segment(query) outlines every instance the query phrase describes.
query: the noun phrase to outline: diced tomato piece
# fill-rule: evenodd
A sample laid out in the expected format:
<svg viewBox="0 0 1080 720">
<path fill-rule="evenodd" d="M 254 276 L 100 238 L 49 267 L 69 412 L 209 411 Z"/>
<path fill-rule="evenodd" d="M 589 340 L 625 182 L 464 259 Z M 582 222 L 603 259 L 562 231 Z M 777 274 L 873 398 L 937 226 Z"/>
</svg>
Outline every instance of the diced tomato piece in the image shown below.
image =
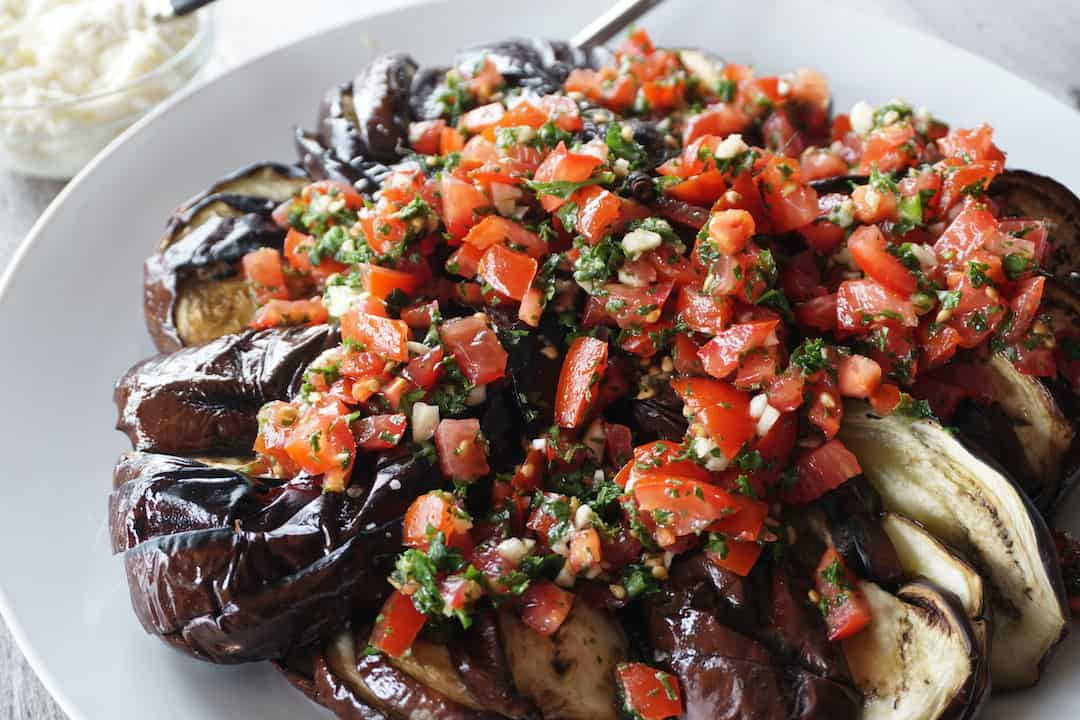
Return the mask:
<svg viewBox="0 0 1080 720">
<path fill-rule="evenodd" d="M 421 389 L 431 389 L 437 383 L 441 373 L 441 366 L 444 356 L 444 349 L 440 346 L 432 349 L 423 354 L 411 359 L 403 371 L 403 376 Z"/>
<path fill-rule="evenodd" d="M 661 312 L 673 287 L 672 282 L 662 282 L 644 287 L 636 287 L 620 283 L 609 283 L 603 286 L 602 308 L 612 316 L 620 328 L 629 329 L 658 322 Z"/>
<path fill-rule="evenodd" d="M 867 626 L 871 619 L 870 607 L 858 585 L 853 573 L 848 569 L 841 557 L 833 547 L 829 547 L 822 556 L 815 574 L 815 584 L 818 592 L 827 606 L 826 619 L 831 642 L 841 640 L 854 636 Z"/>
<path fill-rule="evenodd" d="M 842 157 L 826 149 L 812 148 L 810 150 L 802 154 L 800 158 L 800 167 L 804 181 L 808 182 L 821 179 L 844 175 L 849 171 L 848 164 Z"/>
<path fill-rule="evenodd" d="M 784 493 L 784 499 L 791 503 L 802 504 L 815 500 L 831 490 L 843 484 L 851 478 L 861 474 L 862 470 L 855 455 L 839 440 L 833 439 L 801 456 L 797 462 L 798 482 Z"/>
<path fill-rule="evenodd" d="M 874 129 L 865 139 L 858 169 L 858 173 L 867 174 L 876 166 L 881 172 L 891 172 L 912 165 L 917 159 L 915 129 L 908 123 L 895 123 L 886 127 Z"/>
<path fill-rule="evenodd" d="M 529 288 L 525 293 L 522 299 L 519 309 L 518 316 L 521 321 L 532 327 L 538 327 L 540 322 L 545 303 L 544 292 L 538 288 Z"/>
<path fill-rule="evenodd" d="M 879 364 L 873 360 L 864 356 L 856 354 L 848 356 L 841 356 L 838 367 L 838 383 L 840 394 L 845 397 L 862 398 L 868 398 L 878 389 L 882 381 L 882 370 Z"/>
<path fill-rule="evenodd" d="M 463 151 L 465 144 L 465 138 L 463 134 L 455 128 L 447 127 L 443 127 L 440 133 L 439 148 L 439 155 L 444 156 L 457 152 Z"/>
<path fill-rule="evenodd" d="M 762 322 L 737 323 L 718 334 L 701 348 L 699 355 L 706 373 L 718 379 L 723 379 L 736 370 L 743 355 L 752 350 L 763 347 L 776 337 L 777 321 L 766 321 Z"/>
<path fill-rule="evenodd" d="M 314 326 L 327 322 L 329 315 L 320 297 L 303 300 L 282 300 L 272 299 L 257 310 L 249 326 L 256 329 L 264 329 L 276 327 L 306 325 Z"/>
<path fill-rule="evenodd" d="M 365 203 L 363 196 L 358 193 L 355 188 L 346 182 L 333 180 L 321 180 L 306 186 L 301 192 L 301 199 L 309 203 L 314 195 L 339 195 L 344 198 L 346 206 L 351 209 L 358 209 L 364 207 Z"/>
<path fill-rule="evenodd" d="M 353 432 L 358 447 L 367 450 L 383 450 L 392 448 L 398 445 L 403 436 L 407 426 L 407 421 L 404 414 L 388 414 L 384 415 L 376 415 L 363 418 L 353 423 Z"/>
<path fill-rule="evenodd" d="M 411 305 L 402 309 L 400 315 L 400 319 L 404 321 L 410 328 L 417 329 L 425 329 L 430 327 L 434 317 L 437 317 L 440 311 L 438 300 L 433 300 L 426 303 Z"/>
<path fill-rule="evenodd" d="M 406 272 L 373 264 L 361 263 L 358 267 L 365 288 L 371 295 L 384 300 L 395 290 L 399 290 L 407 294 L 412 294 L 419 288 L 423 281 L 420 277 Z"/>
<path fill-rule="evenodd" d="M 489 128 L 498 125 L 507 112 L 501 102 L 493 102 L 475 108 L 465 113 L 461 118 L 461 127 L 471 134 L 478 134 Z"/>
<path fill-rule="evenodd" d="M 761 535 L 764 528 L 764 522 L 770 509 L 767 504 L 739 493 L 730 493 L 737 506 L 737 510 L 712 523 L 707 530 L 711 532 L 722 534 L 728 538 L 738 541 L 757 541 Z"/>
<path fill-rule="evenodd" d="M 921 328 L 921 364 L 923 368 L 928 370 L 942 365 L 952 359 L 959 347 L 960 337 L 956 330 L 948 325 L 940 325 L 933 323 Z"/>
<path fill-rule="evenodd" d="M 645 478 L 662 479 L 673 476 L 709 482 L 711 475 L 704 467 L 690 459 L 686 459 L 686 447 L 682 444 L 669 441 L 654 441 L 634 448 L 632 460 L 622 468 L 614 481 L 624 487 L 628 484 L 633 484 Z"/>
<path fill-rule="evenodd" d="M 730 187 L 728 179 L 720 171 L 710 170 L 685 179 L 679 184 L 666 187 L 665 192 L 672 198 L 696 205 L 708 207 L 718 200 Z"/>
<path fill-rule="evenodd" d="M 875 281 L 892 291 L 907 296 L 917 291 L 917 281 L 911 271 L 896 257 L 888 252 L 885 237 L 875 225 L 865 225 L 858 228 L 848 239 L 848 248 L 853 259 L 860 269 Z"/>
<path fill-rule="evenodd" d="M 564 95 L 544 95 L 537 100 L 539 107 L 547 113 L 549 119 L 561 129 L 572 133 L 583 129 L 583 122 L 580 116 L 580 112 L 577 102 Z"/>
<path fill-rule="evenodd" d="M 314 249 L 316 241 L 314 237 L 302 233 L 290 227 L 284 242 L 284 256 L 291 267 L 299 272 L 312 275 L 320 279 L 324 279 L 332 274 L 341 272 L 348 267 L 330 258 L 321 258 L 317 265 L 313 263 L 310 254 Z"/>
<path fill-rule="evenodd" d="M 589 179 L 593 172 L 603 161 L 598 157 L 583 153 L 573 153 L 568 151 L 564 143 L 560 142 L 556 147 L 543 161 L 534 174 L 534 181 L 545 183 L 558 182 L 579 183 Z M 552 212 L 565 203 L 569 199 L 547 194 L 540 194 L 541 203 L 548 212 Z"/>
<path fill-rule="evenodd" d="M 635 80 L 627 75 L 621 75 L 612 66 L 599 71 L 586 68 L 575 68 L 570 72 L 564 85 L 566 92 L 580 92 L 593 102 L 602 104 L 615 112 L 623 112 L 633 104 L 637 89 Z"/>
<path fill-rule="evenodd" d="M 1013 320 L 1010 330 L 1004 339 L 1008 342 L 1018 342 L 1024 338 L 1038 312 L 1042 299 L 1045 282 L 1045 278 L 1041 276 L 1033 276 L 1020 281 L 1017 286 L 1016 291 L 1010 303 L 1013 313 Z"/>
<path fill-rule="evenodd" d="M 465 243 L 453 251 L 448 258 L 445 265 L 447 272 L 466 278 L 474 278 L 479 271 L 479 267 L 484 251 L 471 244 Z"/>
<path fill-rule="evenodd" d="M 897 219 L 899 203 L 896 194 L 888 190 L 880 190 L 868 184 L 861 185 L 853 190 L 851 197 L 854 208 L 854 216 L 859 222 L 867 224 L 877 223 Z"/>
<path fill-rule="evenodd" d="M 521 619 L 523 623 L 541 635 L 550 636 L 557 632 L 571 612 L 575 596 L 549 581 L 542 580 L 533 582 L 521 597 Z"/>
<path fill-rule="evenodd" d="M 683 711 L 682 697 L 678 679 L 667 673 L 641 663 L 624 663 L 617 666 L 616 677 L 625 709 L 633 716 L 645 720 L 664 720 L 682 715 Z"/>
<path fill-rule="evenodd" d="M 714 548 L 706 548 L 706 555 L 711 562 L 742 577 L 749 575 L 761 554 L 764 546 L 755 541 L 747 541 L 725 540 L 722 550 Z"/>
<path fill-rule="evenodd" d="M 762 387 L 776 376 L 779 370 L 780 360 L 780 345 L 772 345 L 748 351 L 741 357 L 734 382 L 735 387 L 741 390 L 750 390 Z"/>
<path fill-rule="evenodd" d="M 487 459 L 486 443 L 481 432 L 479 419 L 442 419 L 436 429 L 434 439 L 441 470 L 446 477 L 461 481 L 468 482 L 478 479 L 488 474 L 490 470 Z"/>
<path fill-rule="evenodd" d="M 448 233 L 455 239 L 463 237 L 472 226 L 477 222 L 479 211 L 491 207 L 491 202 L 485 193 L 470 183 L 445 172 L 442 177 L 441 192 L 444 222 Z"/>
<path fill-rule="evenodd" d="M 970 203 L 950 224 L 934 244 L 935 253 L 946 268 L 962 267 L 975 252 L 982 248 L 988 239 L 998 232 L 996 222 L 992 214 L 984 207 Z"/>
<path fill-rule="evenodd" d="M 782 412 L 791 412 L 798 408 L 803 402 L 803 392 L 805 384 L 805 375 L 797 369 L 790 369 L 777 377 L 768 385 L 767 392 L 769 404 Z"/>
<path fill-rule="evenodd" d="M 609 234 L 622 217 L 622 202 L 618 196 L 608 190 L 595 186 L 587 186 L 576 191 L 570 200 L 578 206 L 576 228 L 592 245 L 598 243 L 605 235 Z"/>
<path fill-rule="evenodd" d="M 579 574 L 598 564 L 602 556 L 601 541 L 598 532 L 593 528 L 575 531 L 571 539 L 568 560 L 571 572 Z"/>
<path fill-rule="evenodd" d="M 808 405 L 807 415 L 810 422 L 818 427 L 828 440 L 833 438 L 839 430 L 843 415 L 843 407 L 840 394 L 835 382 L 830 374 L 825 373 L 821 379 L 807 387 Z"/>
<path fill-rule="evenodd" d="M 729 255 L 733 255 L 743 250 L 750 238 L 754 235 L 756 228 L 752 215 L 744 210 L 732 209 L 712 213 L 707 226 L 708 235 L 709 239 L 719 252 Z"/>
<path fill-rule="evenodd" d="M 839 327 L 852 332 L 867 332 L 872 323 L 884 320 L 897 322 L 907 327 L 916 327 L 918 321 L 913 304 L 906 298 L 893 292 L 872 280 L 854 280 L 841 283 L 837 296 L 837 314 Z"/>
<path fill-rule="evenodd" d="M 369 641 L 372 646 L 392 657 L 400 657 L 408 651 L 426 622 L 426 615 L 416 610 L 411 598 L 396 589 L 385 602 L 378 616 Z"/>
<path fill-rule="evenodd" d="M 831 331 L 836 329 L 838 320 L 837 309 L 837 294 L 834 293 L 818 297 L 797 305 L 794 310 L 797 323 L 800 327 L 814 329 L 822 331 Z"/>
<path fill-rule="evenodd" d="M 671 384 L 726 458 L 733 459 L 745 443 L 753 438 L 756 431 L 756 423 L 749 414 L 749 396 L 728 384 L 707 378 L 678 378 Z"/>
<path fill-rule="evenodd" d="M 869 401 L 874 412 L 882 416 L 886 416 L 892 413 L 900 403 L 902 399 L 902 394 L 898 386 L 891 383 L 883 383 L 868 397 Z"/>
<path fill-rule="evenodd" d="M 970 161 L 988 161 L 1005 162 L 1005 154 L 993 144 L 993 128 L 987 124 L 983 124 L 973 129 L 964 129 L 958 128 L 951 130 L 948 134 L 937 141 L 944 155 L 948 157 L 955 157 Z"/>
<path fill-rule="evenodd" d="M 700 138 L 707 135 L 721 137 L 740 132 L 749 124 L 750 120 L 747 114 L 733 104 L 718 103 L 709 106 L 702 112 L 689 116 L 686 120 L 683 133 L 683 144 L 688 145 Z"/>
<path fill-rule="evenodd" d="M 261 305 L 272 299 L 287 300 L 289 295 L 281 265 L 282 260 L 280 252 L 273 248 L 261 248 L 243 255 L 242 261 L 242 267 L 245 278 L 255 292 L 256 301 Z"/>
<path fill-rule="evenodd" d="M 555 418 L 558 426 L 571 429 L 578 427 L 584 422 L 589 409 L 596 397 L 595 388 L 603 378 L 607 368 L 608 346 L 606 342 L 589 336 L 582 336 L 575 339 L 567 351 L 560 374 L 556 395 Z"/>
<path fill-rule="evenodd" d="M 507 244 L 534 257 L 541 257 L 547 254 L 548 250 L 546 242 L 535 233 L 526 229 L 517 222 L 495 215 L 489 215 L 473 226 L 465 236 L 463 242 L 481 250 L 485 250 L 495 245 Z"/>
<path fill-rule="evenodd" d="M 285 449 L 291 459 L 302 469 L 313 474 L 324 474 L 323 487 L 329 491 L 344 491 L 345 481 L 353 467 L 356 445 L 355 439 L 345 417 L 349 410 L 340 400 L 325 397 L 321 402 L 307 411 L 289 431 Z"/>
<path fill-rule="evenodd" d="M 380 317 L 354 308 L 347 311 L 341 318 L 342 336 L 344 340 L 356 342 L 362 345 L 364 349 L 374 352 L 390 360 L 405 362 L 409 359 L 407 344 L 409 337 L 409 328 L 403 321 Z"/>
<path fill-rule="evenodd" d="M 1018 370 L 1025 374 L 1038 377 L 1055 377 L 1058 373 L 1057 363 L 1053 351 L 1046 347 L 1030 348 L 1025 343 L 1021 342 L 1013 346 L 1016 357 L 1015 364 Z"/>
<path fill-rule="evenodd" d="M 429 120 L 409 123 L 409 138 L 410 146 L 418 153 L 428 155 L 439 155 L 440 151 L 442 132 L 447 126 L 444 119 Z"/>
<path fill-rule="evenodd" d="M 715 522 L 739 510 L 738 501 L 729 493 L 710 483 L 687 478 L 658 476 L 641 478 L 634 484 L 632 492 L 641 510 L 651 513 L 660 531 L 665 530 L 677 537 L 700 533 Z M 654 533 L 659 541 L 660 533 Z"/>
<path fill-rule="evenodd" d="M 733 317 L 735 305 L 734 299 L 730 296 L 723 296 L 717 297 L 690 287 L 685 286 L 680 289 L 676 310 L 691 330 L 711 335 L 717 335 L 723 332 Z"/>
<path fill-rule="evenodd" d="M 452 353 L 465 377 L 474 385 L 485 385 L 504 376 L 508 356 L 495 334 L 482 319 L 473 316 L 447 321 L 440 326 L 439 331 L 441 341 Z"/>
<path fill-rule="evenodd" d="M 538 268 L 537 261 L 525 254 L 511 250 L 503 245 L 493 245 L 485 251 L 478 268 L 478 276 L 498 294 L 520 301 L 531 286 Z"/>
<path fill-rule="evenodd" d="M 433 491 L 417 497 L 410 505 L 403 519 L 403 527 L 402 544 L 407 547 L 415 548 L 426 552 L 435 533 L 443 533 L 444 541 L 449 545 L 454 545 L 453 540 L 458 536 L 469 531 L 469 523 L 463 511 L 451 494 L 443 491 Z"/>
</svg>

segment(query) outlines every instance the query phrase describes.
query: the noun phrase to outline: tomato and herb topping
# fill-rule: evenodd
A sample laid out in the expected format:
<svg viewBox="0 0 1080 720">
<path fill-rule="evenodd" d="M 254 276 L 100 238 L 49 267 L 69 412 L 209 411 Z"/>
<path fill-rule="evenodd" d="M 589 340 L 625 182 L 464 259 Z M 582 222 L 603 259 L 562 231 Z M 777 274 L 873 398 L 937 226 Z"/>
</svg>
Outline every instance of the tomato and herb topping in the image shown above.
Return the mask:
<svg viewBox="0 0 1080 720">
<path fill-rule="evenodd" d="M 812 70 L 762 77 L 744 65 L 728 64 L 708 76 L 636 30 L 602 69 L 572 69 L 561 92 L 542 95 L 507 83 L 491 60 L 446 72 L 435 95 L 442 116 L 411 124 L 408 155 L 390 168 L 375 193 L 328 181 L 315 182 L 273 212 L 285 235 L 280 248 L 257 248 L 239 263 L 255 307 L 252 328 L 333 323 L 342 341 L 308 366 L 296 398 L 263 406 L 254 448 L 261 468 L 281 479 L 320 483 L 325 492 L 366 493 L 370 455 L 407 451 L 429 460 L 439 489 L 408 499 L 391 593 L 370 635 L 374 649 L 399 657 L 427 627 L 450 621 L 468 625 L 479 602 L 504 604 L 539 635 L 555 634 L 581 601 L 619 607 L 657 591 L 679 555 L 698 551 L 719 568 L 743 577 L 785 549 L 792 516 L 862 473 L 858 459 L 840 440 L 846 399 L 866 402 L 874 413 L 946 418 L 978 389 L 961 379 L 973 356 L 1000 352 L 1026 374 L 1080 381 L 1080 342 L 1041 308 L 1046 280 L 1038 271 L 1053 251 L 1048 223 L 1038 218 L 1005 218 L 986 192 L 1006 160 L 989 126 L 956 130 L 898 100 L 831 118 L 828 80 Z M 830 548 L 811 582 L 833 640 L 851 637 L 871 620 L 851 569 Z M 617 681 L 627 711 L 647 720 L 680 716 L 683 710 L 678 682 L 663 671 L 634 662 L 618 667 Z M 662 418 L 663 433 L 643 428 L 638 413 Z M 821 191 L 815 180 L 845 177 Z"/>
</svg>

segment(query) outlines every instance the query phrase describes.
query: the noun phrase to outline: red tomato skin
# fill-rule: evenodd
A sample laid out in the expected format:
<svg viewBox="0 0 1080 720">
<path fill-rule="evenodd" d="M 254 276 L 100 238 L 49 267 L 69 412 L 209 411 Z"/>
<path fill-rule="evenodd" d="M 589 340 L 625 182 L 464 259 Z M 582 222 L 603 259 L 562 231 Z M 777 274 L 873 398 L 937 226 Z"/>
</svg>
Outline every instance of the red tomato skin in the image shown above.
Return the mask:
<svg viewBox="0 0 1080 720">
<path fill-rule="evenodd" d="M 848 248 L 852 258 L 861 270 L 880 284 L 892 291 L 905 296 L 912 295 L 917 289 L 916 277 L 894 256 L 887 251 L 887 243 L 879 228 L 873 225 L 862 225 L 848 238 Z"/>
<path fill-rule="evenodd" d="M 763 550 L 763 546 L 757 542 L 747 541 L 727 540 L 726 545 L 727 553 L 723 556 L 716 552 L 706 550 L 706 555 L 711 562 L 742 577 L 748 576 L 755 565 Z"/>
<path fill-rule="evenodd" d="M 426 621 L 426 616 L 418 611 L 410 598 L 396 589 L 386 601 L 377 618 L 369 643 L 392 657 L 399 657 L 409 650 Z"/>
<path fill-rule="evenodd" d="M 837 296 L 837 315 L 839 328 L 856 333 L 866 333 L 872 323 L 881 319 L 894 320 L 907 327 L 916 327 L 918 322 L 914 307 L 908 299 L 895 293 L 871 280 L 851 280 L 841 283 Z"/>
<path fill-rule="evenodd" d="M 439 332 L 441 341 L 452 353 L 465 377 L 474 385 L 485 385 L 504 376 L 508 356 L 495 334 L 484 321 L 476 317 L 466 317 L 447 321 L 440 326 Z"/>
<path fill-rule="evenodd" d="M 683 715 L 683 705 L 678 678 L 641 663 L 623 663 L 616 668 L 616 678 L 624 704 L 642 720 L 663 720 Z"/>
<path fill-rule="evenodd" d="M 531 286 L 538 268 L 537 261 L 525 254 L 511 250 L 502 245 L 494 245 L 486 250 L 480 261 L 477 273 L 487 285 L 494 289 L 499 294 L 520 302 Z"/>
<path fill-rule="evenodd" d="M 263 248 L 245 254 L 242 260 L 242 267 L 245 278 L 254 290 L 257 302 L 261 304 L 273 299 L 288 300 L 289 294 L 281 264 L 282 260 L 280 252 L 272 248 Z"/>
<path fill-rule="evenodd" d="M 679 378 L 671 384 L 721 451 L 728 458 L 734 458 L 743 445 L 754 437 L 757 423 L 749 415 L 749 395 L 725 383 L 707 378 Z"/>
<path fill-rule="evenodd" d="M 555 419 L 560 427 L 571 429 L 579 427 L 583 423 L 596 395 L 594 388 L 603 378 L 607 368 L 608 354 L 608 346 L 606 342 L 589 336 L 583 336 L 575 339 L 568 349 L 560 374 L 556 394 Z"/>
<path fill-rule="evenodd" d="M 521 619 L 524 624 L 543 636 L 551 636 L 557 632 L 571 612 L 575 595 L 546 580 L 531 583 L 521 598 Z"/>
<path fill-rule="evenodd" d="M 827 442 L 821 446 L 804 454 L 797 462 L 799 480 L 794 487 L 786 491 L 783 496 L 786 501 L 797 504 L 804 504 L 812 501 L 829 491 L 841 485 L 852 477 L 859 475 L 862 471 L 857 459 L 840 441 L 835 439 Z"/>
<path fill-rule="evenodd" d="M 775 336 L 778 321 L 740 323 L 733 325 L 720 333 L 701 348 L 699 355 L 705 372 L 718 379 L 723 379 L 736 370 L 743 355 L 747 352 L 764 346 L 770 338 Z"/>
<path fill-rule="evenodd" d="M 731 296 L 723 296 L 717 297 L 703 292 L 692 287 L 685 286 L 680 289 L 676 309 L 686 324 L 694 331 L 714 336 L 722 333 L 734 317 L 735 301 Z"/>
<path fill-rule="evenodd" d="M 342 338 L 363 344 L 365 348 L 390 360 L 403 362 L 409 359 L 407 344 L 409 336 L 409 327 L 402 321 L 378 316 L 352 308 L 341 317 Z"/>
<path fill-rule="evenodd" d="M 300 325 L 317 325 L 327 322 L 329 315 L 320 297 L 304 300 L 284 300 L 272 299 L 257 310 L 249 326 L 256 329 L 266 329 L 276 327 Z"/>
<path fill-rule="evenodd" d="M 442 532 L 446 542 L 450 544 L 456 533 L 455 516 L 457 509 L 451 496 L 443 492 L 430 492 L 416 498 L 410 505 L 403 519 L 403 537 L 402 545 L 426 551 L 430 545 L 428 527 L 434 528 L 434 532 Z"/>
<path fill-rule="evenodd" d="M 882 369 L 876 361 L 861 355 L 841 356 L 838 367 L 838 383 L 840 394 L 845 397 L 869 399 L 882 383 Z"/>
<path fill-rule="evenodd" d="M 468 482 L 484 477 L 490 472 L 485 447 L 478 419 L 442 419 L 435 431 L 434 439 L 441 470 L 446 477 Z"/>
<path fill-rule="evenodd" d="M 826 619 L 829 630 L 829 640 L 837 641 L 852 637 L 868 625 L 871 619 L 870 607 L 858 586 L 855 577 L 834 548 L 830 546 L 822 556 L 815 574 L 815 582 L 818 592 L 828 605 Z"/>
</svg>

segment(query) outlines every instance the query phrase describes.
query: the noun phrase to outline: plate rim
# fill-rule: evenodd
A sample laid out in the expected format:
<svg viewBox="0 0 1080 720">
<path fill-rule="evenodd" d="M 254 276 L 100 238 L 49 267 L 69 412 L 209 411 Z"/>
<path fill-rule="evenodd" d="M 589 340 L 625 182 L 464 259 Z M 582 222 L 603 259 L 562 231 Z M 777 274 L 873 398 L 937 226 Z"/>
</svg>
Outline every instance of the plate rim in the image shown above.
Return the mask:
<svg viewBox="0 0 1080 720">
<path fill-rule="evenodd" d="M 306 32 L 284 44 L 265 50 L 229 67 L 219 74 L 190 84 L 159 104 L 110 142 L 66 184 L 36 220 L 19 243 L 0 276 L 0 313 L 6 312 L 8 295 L 16 273 L 61 206 L 110 158 L 119 147 L 143 132 L 161 117 L 217 84 L 272 57 L 290 52 L 296 46 L 346 28 L 360 28 L 371 20 L 425 7 L 469 4 L 473 0 L 401 0 L 396 7 L 368 12 L 363 11 L 344 22 Z M 888 25 L 897 26 L 916 35 L 936 52 L 944 50 L 956 53 L 1025 85 L 1048 101 L 1066 110 L 1080 122 L 1080 110 L 1049 90 L 989 57 L 954 43 L 946 38 L 916 26 L 905 19 L 887 16 L 878 9 L 860 7 L 856 12 L 861 16 L 878 20 Z M 32 641 L 10 604 L 4 581 L 0 580 L 0 613 L 19 651 L 42 685 L 60 708 L 72 720 L 84 720 L 87 716 L 59 687 L 59 681 L 39 657 Z"/>
</svg>

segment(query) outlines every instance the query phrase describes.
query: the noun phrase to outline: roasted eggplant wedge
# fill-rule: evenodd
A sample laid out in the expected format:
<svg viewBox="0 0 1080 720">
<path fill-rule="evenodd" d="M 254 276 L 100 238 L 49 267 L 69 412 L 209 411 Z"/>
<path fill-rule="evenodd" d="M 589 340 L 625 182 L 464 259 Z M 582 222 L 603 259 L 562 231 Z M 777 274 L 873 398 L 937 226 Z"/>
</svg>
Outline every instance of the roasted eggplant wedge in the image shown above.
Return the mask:
<svg viewBox="0 0 1080 720">
<path fill-rule="evenodd" d="M 262 247 L 281 247 L 286 233 L 272 221 L 271 214 L 276 207 L 299 191 L 311 178 L 298 167 L 273 163 L 260 163 L 240 170 L 214 183 L 209 189 L 188 201 L 170 217 L 159 251 L 147 260 L 144 267 L 144 310 L 148 329 L 158 349 L 164 353 L 242 330 L 255 312 L 255 303 L 246 285 L 238 274 L 240 260 L 247 253 Z"/>
<path fill-rule="evenodd" d="M 114 552 L 123 554 L 133 608 L 146 630 L 203 659 L 225 664 L 283 657 L 292 648 L 311 644 L 343 628 L 351 613 L 374 613 L 386 592 L 380 591 L 400 543 L 402 517 L 407 506 L 401 496 L 424 493 L 443 482 L 425 454 L 404 449 L 376 460 L 371 487 L 360 493 L 323 493 L 315 478 L 300 478 L 285 484 L 181 458 L 143 453 L 125 455 L 116 466 L 114 492 L 110 499 L 110 526 Z"/>
<path fill-rule="evenodd" d="M 994 616 L 991 665 L 994 687 L 1004 690 L 1028 687 L 1037 681 L 1044 661 L 1069 629 L 1069 617 L 1063 585 L 1049 529 L 1031 503 L 1002 470 L 978 458 L 956 437 L 932 420 L 916 420 L 897 414 L 884 418 L 873 415 L 864 403 L 849 403 L 840 436 L 858 458 L 867 479 L 880 495 L 885 508 L 917 521 L 976 568 L 987 583 Z"/>
<path fill-rule="evenodd" d="M 856 686 L 864 697 L 862 720 L 961 720 L 974 717 L 990 689 L 985 681 L 985 658 L 966 614 L 952 596 L 926 581 L 916 581 L 903 586 L 893 595 L 871 582 L 860 582 L 860 589 L 870 605 L 873 618 L 865 630 L 842 642 Z"/>
<path fill-rule="evenodd" d="M 136 450 L 183 455 L 243 455 L 250 452 L 257 432 L 256 414 L 264 402 L 291 398 L 300 387 L 306 367 L 322 352 L 340 342 L 338 331 L 329 325 L 307 328 L 275 329 L 226 336 L 205 344 L 154 357 L 137 364 L 120 379 L 114 392 L 119 415 L 116 427 L 127 434 Z"/>
<path fill-rule="evenodd" d="M 373 59 L 351 82 L 331 89 L 323 101 L 318 124 L 322 144 L 333 151 L 342 161 L 350 162 L 357 158 L 390 163 L 404 155 L 408 139 L 408 126 L 410 118 L 409 95 L 417 65 L 409 56 L 401 54 L 386 54 Z"/>
</svg>

